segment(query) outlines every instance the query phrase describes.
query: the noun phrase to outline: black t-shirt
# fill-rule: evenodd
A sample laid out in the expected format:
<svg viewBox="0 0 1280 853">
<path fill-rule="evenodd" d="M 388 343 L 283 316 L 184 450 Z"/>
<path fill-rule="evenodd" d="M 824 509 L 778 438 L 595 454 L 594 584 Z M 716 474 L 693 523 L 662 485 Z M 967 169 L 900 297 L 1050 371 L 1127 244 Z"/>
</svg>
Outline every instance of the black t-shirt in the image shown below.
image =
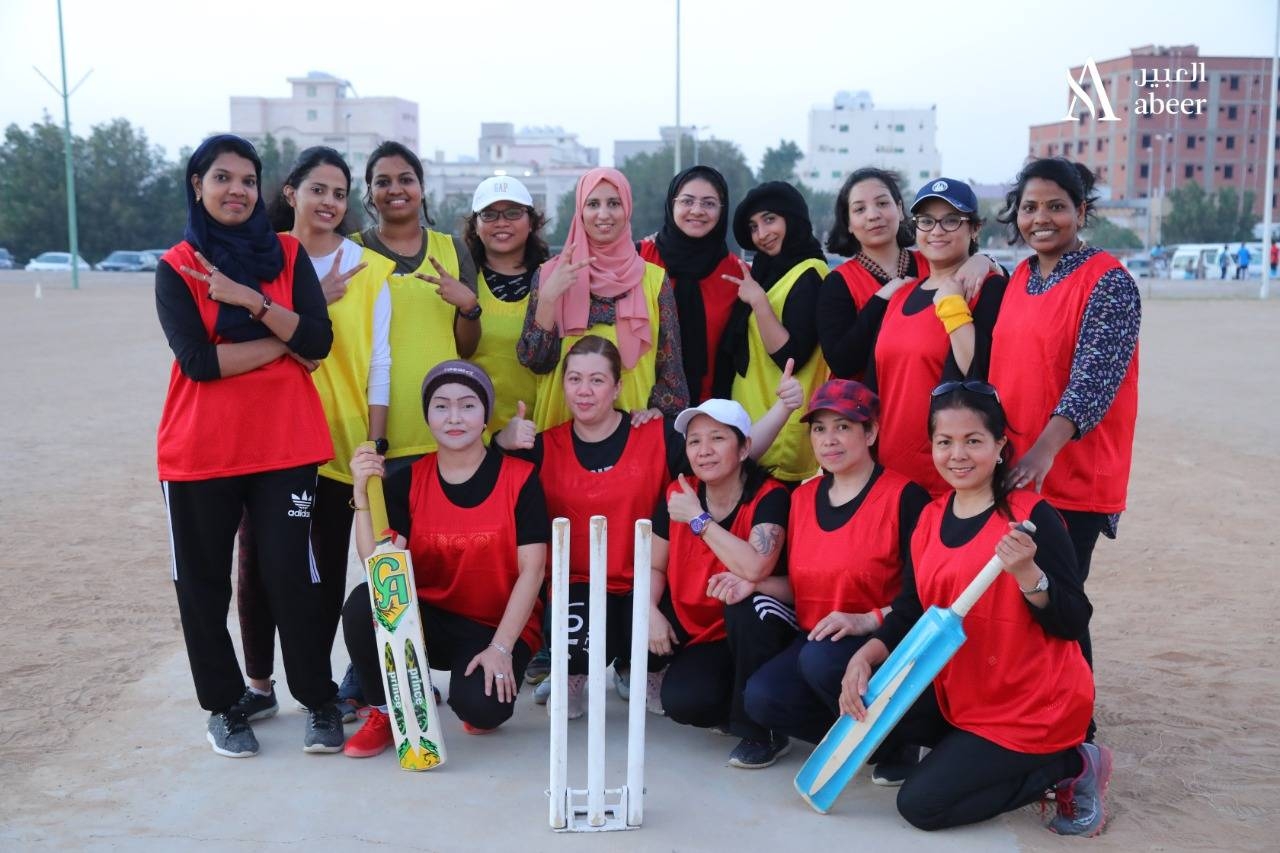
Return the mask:
<svg viewBox="0 0 1280 853">
<path fill-rule="evenodd" d="M 599 442 L 589 442 L 583 439 L 570 427 L 575 456 L 579 464 L 588 471 L 595 473 L 605 473 L 617 464 L 625 450 L 632 426 L 630 413 L 615 410 L 622 415 L 619 425 L 609 436 Z M 671 478 L 689 471 L 684 446 L 684 436 L 674 430 L 674 418 L 663 417 L 667 467 Z M 544 456 L 543 435 L 538 433 L 533 449 L 505 451 L 512 455 L 532 462 L 540 469 Z"/>
<path fill-rule="evenodd" d="M 877 463 L 868 482 L 857 496 L 841 505 L 833 506 L 830 500 L 830 490 L 834 478 L 828 472 L 824 474 L 818 487 L 816 501 L 816 518 L 820 529 L 829 532 L 837 530 L 849 521 L 861 506 L 885 469 Z M 926 490 L 913 482 L 903 488 L 899 500 L 899 553 L 906 555 L 909 551 L 910 540 L 921 512 L 930 501 L 930 496 Z"/>
<path fill-rule="evenodd" d="M 517 302 L 529 295 L 533 275 L 533 271 L 526 271 L 515 274 L 507 274 L 498 272 L 486 265 L 482 265 L 481 269 L 486 283 L 489 289 L 496 298 L 504 302 Z"/>
<path fill-rule="evenodd" d="M 551 530 L 543 489 L 535 473 L 526 482 L 519 492 L 515 509 L 516 539 L 517 545 L 549 543 Z M 502 453 L 490 447 L 476 472 L 466 481 L 455 484 L 447 482 L 436 473 L 444 495 L 451 502 L 460 508 L 472 508 L 484 502 L 492 493 L 497 483 L 503 459 Z M 408 540 L 411 530 L 409 500 L 413 466 L 400 469 L 385 480 L 384 491 L 390 527 Z"/>
<path fill-rule="evenodd" d="M 751 522 L 751 527 L 763 524 L 776 524 L 786 529 L 788 521 L 790 502 L 790 491 L 784 489 L 774 489 L 762 498 L 756 506 Z M 670 521 L 665 493 L 658 501 L 653 513 L 652 521 L 654 535 L 670 541 Z M 734 522 L 739 511 L 743 505 L 751 501 L 756 493 L 747 494 L 745 490 L 736 507 L 724 518 L 714 520 L 722 527 L 729 528 Z M 706 485 L 700 482 L 697 487 L 698 498 L 703 510 L 707 512 Z M 779 566 L 783 565 L 785 561 L 780 561 Z M 781 567 L 777 573 L 782 573 Z"/>
</svg>

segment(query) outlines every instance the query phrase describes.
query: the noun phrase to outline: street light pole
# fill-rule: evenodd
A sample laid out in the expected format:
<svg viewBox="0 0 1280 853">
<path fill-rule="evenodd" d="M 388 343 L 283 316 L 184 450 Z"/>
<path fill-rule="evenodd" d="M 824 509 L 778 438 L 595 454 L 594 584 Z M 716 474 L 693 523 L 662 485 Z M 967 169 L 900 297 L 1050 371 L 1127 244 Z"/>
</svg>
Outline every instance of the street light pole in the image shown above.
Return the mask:
<svg viewBox="0 0 1280 853">
<path fill-rule="evenodd" d="M 66 60 L 61 1 L 58 0 L 57 6 L 63 104 L 64 108 L 64 124 L 63 131 L 67 198 L 67 213 L 71 259 L 72 285 L 73 289 L 79 289 L 79 277 L 78 233 L 72 141 L 70 129 L 69 102 L 70 93 L 67 86 Z"/>
<path fill-rule="evenodd" d="M 675 72 L 675 119 L 676 127 L 674 151 L 674 171 L 677 175 L 682 169 L 682 156 L 681 93 L 681 55 L 680 34 L 681 12 L 681 0 L 676 0 L 675 51 L 676 55 Z"/>
<path fill-rule="evenodd" d="M 1161 143 L 1161 153 L 1160 194 L 1159 201 L 1160 217 L 1158 221 L 1156 236 L 1158 245 L 1162 243 L 1163 217 L 1163 211 L 1165 199 L 1165 183 L 1166 157 L 1168 144 L 1172 141 L 1172 134 L 1167 135 L 1160 135 L 1156 137 Z"/>
<path fill-rule="evenodd" d="M 1275 42 L 1273 52 L 1270 93 L 1269 132 L 1267 139 L 1268 150 L 1264 194 L 1264 224 L 1262 269 L 1259 297 L 1265 300 L 1269 294 L 1270 253 L 1273 240 L 1272 229 L 1273 221 L 1272 200 L 1275 189 L 1274 176 L 1276 156 L 1275 145 L 1277 118 L 1277 89 L 1280 79 L 1280 0 L 1277 0 L 1277 13 Z"/>
</svg>

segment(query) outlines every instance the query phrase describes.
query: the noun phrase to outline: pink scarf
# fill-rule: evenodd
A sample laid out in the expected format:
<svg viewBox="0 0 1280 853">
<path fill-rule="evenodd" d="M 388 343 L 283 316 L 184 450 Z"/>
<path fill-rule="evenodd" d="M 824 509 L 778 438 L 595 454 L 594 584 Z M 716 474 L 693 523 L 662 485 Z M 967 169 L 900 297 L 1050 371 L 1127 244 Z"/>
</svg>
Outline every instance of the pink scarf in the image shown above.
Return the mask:
<svg viewBox="0 0 1280 853">
<path fill-rule="evenodd" d="M 615 299 L 615 325 L 618 347 L 624 368 L 632 369 L 641 356 L 653 346 L 648 310 L 642 285 L 646 264 L 635 249 L 630 226 L 633 203 L 631 188 L 625 176 L 616 169 L 602 167 L 590 170 L 583 175 L 576 188 L 576 212 L 562 253 L 544 264 L 540 278 L 544 281 L 560 263 L 572 263 L 592 256 L 596 260 L 576 273 L 576 281 L 562 296 L 556 309 L 556 319 L 561 336 L 580 335 L 587 330 L 591 295 Z M 613 184 L 621 198 L 625 224 L 614 241 L 604 244 L 592 240 L 588 235 L 582 220 L 586 198 L 602 183 Z"/>
</svg>

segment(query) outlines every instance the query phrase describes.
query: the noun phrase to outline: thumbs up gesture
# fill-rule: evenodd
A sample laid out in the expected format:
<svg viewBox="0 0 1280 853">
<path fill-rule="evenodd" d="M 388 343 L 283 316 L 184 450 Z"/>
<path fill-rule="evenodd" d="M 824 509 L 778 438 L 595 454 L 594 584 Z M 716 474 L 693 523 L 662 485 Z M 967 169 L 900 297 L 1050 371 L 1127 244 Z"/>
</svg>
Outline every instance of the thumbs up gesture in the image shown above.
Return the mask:
<svg viewBox="0 0 1280 853">
<path fill-rule="evenodd" d="M 794 377 L 795 359 L 788 358 L 778 386 L 776 392 L 778 398 L 788 412 L 798 410 L 804 403 L 804 388 L 798 379 Z"/>
<path fill-rule="evenodd" d="M 537 433 L 535 423 L 531 420 L 526 418 L 527 407 L 524 401 L 518 401 L 515 416 L 511 418 L 503 429 L 494 437 L 494 441 L 504 450 L 531 450 L 534 446 Z"/>
<path fill-rule="evenodd" d="M 672 492 L 668 499 L 668 515 L 673 522 L 687 523 L 702 513 L 704 509 L 695 490 L 686 479 L 684 475 L 680 474 L 677 479 L 678 490 Z"/>
</svg>

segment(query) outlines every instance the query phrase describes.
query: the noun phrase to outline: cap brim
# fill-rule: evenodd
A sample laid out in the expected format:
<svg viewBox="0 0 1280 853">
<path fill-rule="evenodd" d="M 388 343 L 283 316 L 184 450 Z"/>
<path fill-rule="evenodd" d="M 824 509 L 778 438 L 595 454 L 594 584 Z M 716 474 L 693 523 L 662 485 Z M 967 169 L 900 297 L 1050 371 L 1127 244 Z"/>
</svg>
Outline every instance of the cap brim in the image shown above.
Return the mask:
<svg viewBox="0 0 1280 853">
<path fill-rule="evenodd" d="M 966 208 L 960 205 L 953 199 L 941 193 L 930 193 L 926 195 L 918 198 L 913 203 L 909 212 L 914 214 L 919 206 L 926 201 L 934 198 L 942 200 L 946 202 L 958 211 L 962 213 L 971 213 L 975 212 L 976 208 Z"/>
</svg>

